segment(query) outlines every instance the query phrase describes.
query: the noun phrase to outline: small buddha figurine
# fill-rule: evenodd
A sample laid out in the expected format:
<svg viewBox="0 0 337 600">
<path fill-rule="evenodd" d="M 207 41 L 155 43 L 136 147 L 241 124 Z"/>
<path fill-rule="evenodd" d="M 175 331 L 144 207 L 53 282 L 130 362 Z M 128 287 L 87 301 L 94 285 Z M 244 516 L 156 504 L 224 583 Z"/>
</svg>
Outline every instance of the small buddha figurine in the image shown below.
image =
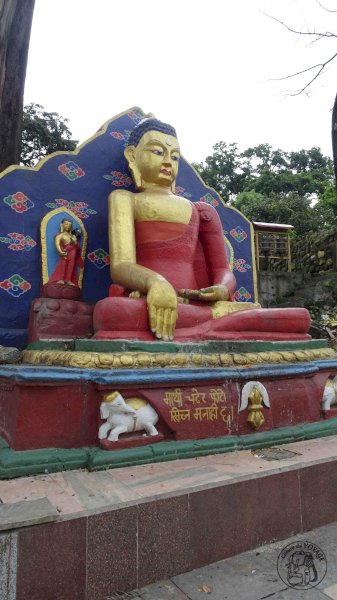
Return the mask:
<svg viewBox="0 0 337 600">
<path fill-rule="evenodd" d="M 73 230 L 73 224 L 71 220 L 65 218 L 61 221 L 60 228 L 60 233 L 55 236 L 55 247 L 59 255 L 59 258 L 55 268 L 49 279 L 49 282 L 56 282 L 60 284 L 67 284 L 73 286 L 78 286 L 78 267 L 83 268 L 83 261 L 81 255 L 81 248 L 78 242 L 78 238 Z"/>
<path fill-rule="evenodd" d="M 261 309 L 258 304 L 232 302 L 236 284 L 235 278 L 229 267 L 222 227 L 218 214 L 213 207 L 202 202 L 192 202 L 175 194 L 174 187 L 179 165 L 180 149 L 175 128 L 152 118 L 142 120 L 131 133 L 125 154 L 138 193 L 118 189 L 109 195 L 109 233 L 111 274 L 114 284 L 110 289 L 110 297 L 98 302 L 94 311 L 95 338 L 102 339 L 174 340 L 181 341 L 215 339 L 309 339 L 307 332 L 310 326 L 309 313 L 304 309 Z"/>
</svg>

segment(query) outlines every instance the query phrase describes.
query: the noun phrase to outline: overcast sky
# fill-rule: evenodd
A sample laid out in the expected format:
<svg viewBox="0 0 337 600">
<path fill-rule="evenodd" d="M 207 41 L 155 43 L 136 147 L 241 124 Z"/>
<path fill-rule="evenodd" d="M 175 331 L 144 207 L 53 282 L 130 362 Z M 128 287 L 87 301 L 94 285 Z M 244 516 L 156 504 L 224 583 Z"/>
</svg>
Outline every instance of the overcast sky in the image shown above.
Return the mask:
<svg viewBox="0 0 337 600">
<path fill-rule="evenodd" d="M 83 143 L 106 121 L 133 106 L 138 106 L 176 127 L 184 156 L 190 161 L 202 161 L 211 151 L 217 141 L 237 142 L 242 150 L 261 143 L 270 143 L 275 149 L 294 150 L 319 146 L 325 155 L 331 155 L 331 111 L 337 90 L 337 60 L 310 89 L 310 95 L 290 96 L 286 91 L 294 91 L 307 81 L 310 73 L 303 80 L 271 81 L 327 59 L 337 48 L 337 40 L 322 40 L 310 46 L 310 38 L 289 33 L 279 24 L 267 17 L 267 13 L 284 21 L 295 29 L 337 32 L 337 13 L 327 12 L 314 0 L 171 0 L 166 4 L 156 0 L 36 0 L 30 45 L 25 92 L 25 103 L 35 102 L 68 118 L 73 137 Z M 324 6 L 337 11 L 337 0 L 322 0 Z"/>
</svg>

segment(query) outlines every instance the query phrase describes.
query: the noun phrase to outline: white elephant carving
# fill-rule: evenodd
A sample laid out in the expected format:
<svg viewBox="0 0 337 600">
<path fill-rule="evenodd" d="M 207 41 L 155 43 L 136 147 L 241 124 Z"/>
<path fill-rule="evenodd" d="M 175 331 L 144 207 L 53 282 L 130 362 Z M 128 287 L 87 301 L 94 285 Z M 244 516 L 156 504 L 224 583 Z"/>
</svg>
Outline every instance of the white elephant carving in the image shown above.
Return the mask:
<svg viewBox="0 0 337 600">
<path fill-rule="evenodd" d="M 101 418 L 107 421 L 100 426 L 98 434 L 99 439 L 107 439 L 110 441 L 118 441 L 119 435 L 123 433 L 145 430 L 147 435 L 156 436 L 158 432 L 154 425 L 158 422 L 158 415 L 151 405 L 142 399 L 138 399 L 140 406 L 139 408 L 134 408 L 129 404 L 117 390 L 105 396 L 104 400 L 101 404 L 100 409 Z"/>
</svg>

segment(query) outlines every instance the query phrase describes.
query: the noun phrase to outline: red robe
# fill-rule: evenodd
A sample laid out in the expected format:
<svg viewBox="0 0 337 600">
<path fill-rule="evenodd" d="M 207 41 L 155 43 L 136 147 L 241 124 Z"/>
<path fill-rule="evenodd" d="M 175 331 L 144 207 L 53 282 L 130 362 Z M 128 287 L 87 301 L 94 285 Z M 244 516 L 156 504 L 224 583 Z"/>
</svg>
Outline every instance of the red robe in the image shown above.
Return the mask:
<svg viewBox="0 0 337 600">
<path fill-rule="evenodd" d="M 68 283 L 72 283 L 78 287 L 78 278 L 77 267 L 83 267 L 83 261 L 81 255 L 81 248 L 77 242 L 74 242 L 67 244 L 60 243 L 61 250 L 67 252 L 66 256 L 60 256 L 54 270 L 49 279 L 49 282 L 56 282 L 62 280 Z"/>
<path fill-rule="evenodd" d="M 135 222 L 135 229 L 137 264 L 144 266 L 163 276 L 177 291 L 184 288 L 197 289 L 201 287 L 223 284 L 227 286 L 232 301 L 236 285 L 235 278 L 229 267 L 221 222 L 215 209 L 204 203 L 198 202 L 192 204 L 192 215 L 189 224 L 167 223 L 155 221 Z M 174 337 L 175 341 L 242 339 L 277 340 L 294 340 L 309 339 L 310 316 L 307 310 L 302 308 L 272 309 L 250 309 L 236 312 L 214 319 L 211 307 L 208 303 L 190 301 L 190 304 L 178 304 L 177 309 L 178 315 Z M 95 339 L 134 339 L 150 341 L 155 338 L 149 329 L 147 303 L 146 298 L 115 297 L 124 289 L 120 286 L 112 286 L 111 297 L 103 299 L 96 304 L 93 314 Z"/>
</svg>

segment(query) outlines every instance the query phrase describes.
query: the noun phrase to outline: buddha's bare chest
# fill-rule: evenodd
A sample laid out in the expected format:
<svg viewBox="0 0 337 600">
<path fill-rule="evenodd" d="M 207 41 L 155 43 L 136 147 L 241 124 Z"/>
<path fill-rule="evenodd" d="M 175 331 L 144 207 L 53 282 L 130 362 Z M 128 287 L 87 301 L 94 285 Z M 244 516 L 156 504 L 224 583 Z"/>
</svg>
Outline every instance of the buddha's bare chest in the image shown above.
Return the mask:
<svg viewBox="0 0 337 600">
<path fill-rule="evenodd" d="M 135 206 L 135 217 L 137 221 L 163 221 L 187 224 L 190 220 L 192 212 L 192 206 L 190 202 L 182 198 L 175 196 L 159 195 L 148 195 L 145 193 L 139 193 L 137 196 Z"/>
</svg>

